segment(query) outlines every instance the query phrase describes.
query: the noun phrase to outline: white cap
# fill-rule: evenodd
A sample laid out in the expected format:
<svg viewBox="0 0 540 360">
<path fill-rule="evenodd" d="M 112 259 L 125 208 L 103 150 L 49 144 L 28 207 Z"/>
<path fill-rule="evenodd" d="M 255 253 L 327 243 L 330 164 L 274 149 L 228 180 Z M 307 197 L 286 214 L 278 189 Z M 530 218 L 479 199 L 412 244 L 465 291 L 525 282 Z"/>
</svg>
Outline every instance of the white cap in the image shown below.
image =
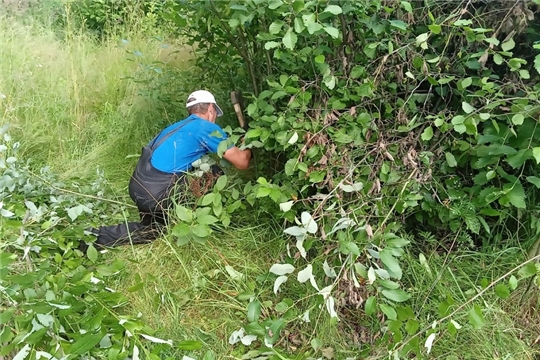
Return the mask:
<svg viewBox="0 0 540 360">
<path fill-rule="evenodd" d="M 198 90 L 191 93 L 188 97 L 188 101 L 190 101 L 186 103 L 186 108 L 188 108 L 194 105 L 201 103 L 213 103 L 217 111 L 217 115 L 218 117 L 223 115 L 223 111 L 222 110 L 217 104 L 214 96 L 209 92 L 205 90 Z"/>
</svg>

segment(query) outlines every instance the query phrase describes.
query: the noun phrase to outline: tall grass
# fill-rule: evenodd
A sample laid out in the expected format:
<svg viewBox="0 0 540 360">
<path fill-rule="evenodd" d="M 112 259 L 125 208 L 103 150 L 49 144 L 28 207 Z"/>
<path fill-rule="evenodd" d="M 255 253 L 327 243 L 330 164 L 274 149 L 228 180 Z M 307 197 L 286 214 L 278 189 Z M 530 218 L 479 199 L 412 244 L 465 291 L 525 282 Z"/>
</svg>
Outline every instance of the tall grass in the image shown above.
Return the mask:
<svg viewBox="0 0 540 360">
<path fill-rule="evenodd" d="M 179 70 L 188 66 L 188 50 L 176 47 L 154 38 L 146 38 L 142 35 L 127 39 L 109 38 L 98 41 L 84 32 L 68 29 L 61 35 L 51 27 L 35 22 L 22 21 L 15 17 L 4 15 L 0 19 L 0 110 L 2 124 L 10 124 L 16 128 L 16 135 L 21 141 L 25 156 L 49 165 L 67 177 L 79 176 L 85 177 L 94 172 L 98 166 L 105 170 L 105 176 L 117 184 L 127 181 L 134 160 L 126 160 L 126 155 L 139 153 L 140 147 L 152 137 L 157 129 L 165 123 L 175 121 L 183 115 L 180 108 L 166 108 L 159 100 L 140 96 L 140 91 L 149 88 L 150 83 L 138 83 L 128 78 L 145 79 L 145 64 L 158 64 Z M 184 92 L 178 89 L 179 100 L 185 98 Z"/>
</svg>

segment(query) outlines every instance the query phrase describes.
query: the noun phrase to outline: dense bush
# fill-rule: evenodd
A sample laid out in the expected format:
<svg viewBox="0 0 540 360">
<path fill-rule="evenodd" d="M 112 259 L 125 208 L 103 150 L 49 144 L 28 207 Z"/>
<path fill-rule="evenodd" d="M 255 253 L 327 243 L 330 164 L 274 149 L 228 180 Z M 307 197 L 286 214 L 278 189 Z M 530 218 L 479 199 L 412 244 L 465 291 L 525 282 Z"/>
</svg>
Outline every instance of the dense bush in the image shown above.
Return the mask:
<svg viewBox="0 0 540 360">
<path fill-rule="evenodd" d="M 415 317 L 398 305 L 411 297 L 397 284 L 403 273 L 399 259 L 405 245 L 422 231 L 439 240 L 438 246 L 457 243 L 463 246 L 493 245 L 504 240 L 506 232 L 516 233 L 528 244 L 536 238 L 540 179 L 536 174 L 540 156 L 539 101 L 540 39 L 538 7 L 535 3 L 502 1 L 461 3 L 441 1 L 416 2 L 400 1 L 269 1 L 254 0 L 225 2 L 187 1 L 169 7 L 168 14 L 191 45 L 196 45 L 201 81 L 218 79 L 224 88 L 238 88 L 251 95 L 246 111 L 250 119 L 246 143 L 257 150 L 257 174 L 262 175 L 247 196 L 249 203 L 261 211 L 280 212 L 292 223 L 302 210 L 301 220 L 285 231 L 296 239 L 297 254 L 285 256 L 287 264 L 277 264 L 269 271 L 276 275 L 275 293 L 290 273 L 300 266 L 299 282 L 310 280 L 331 317 L 344 315 L 334 308 L 344 283 L 351 282 L 360 299 L 364 312 L 353 313 L 353 322 L 378 311 L 386 317 L 387 339 L 394 339 L 390 348 L 403 356 L 410 351 L 418 353 L 417 326 L 405 326 Z M 249 324 L 244 328 L 248 334 L 262 336 L 268 346 L 276 340 L 275 333 L 299 314 L 286 312 L 261 324 L 248 312 Z M 469 316 L 472 326 L 479 326 L 482 315 L 479 307 L 473 307 Z M 317 281 L 330 281 L 330 286 L 320 290 Z M 434 338 L 427 332 L 428 343 Z"/>
<path fill-rule="evenodd" d="M 63 7 L 63 15 L 60 19 L 62 27 L 66 27 L 69 21 L 72 21 L 77 28 L 88 30 L 100 36 L 126 30 L 133 27 L 138 28 L 149 29 L 163 22 L 160 15 L 163 7 L 168 1 L 162 0 L 76 0 L 71 2 L 67 2 Z"/>
</svg>

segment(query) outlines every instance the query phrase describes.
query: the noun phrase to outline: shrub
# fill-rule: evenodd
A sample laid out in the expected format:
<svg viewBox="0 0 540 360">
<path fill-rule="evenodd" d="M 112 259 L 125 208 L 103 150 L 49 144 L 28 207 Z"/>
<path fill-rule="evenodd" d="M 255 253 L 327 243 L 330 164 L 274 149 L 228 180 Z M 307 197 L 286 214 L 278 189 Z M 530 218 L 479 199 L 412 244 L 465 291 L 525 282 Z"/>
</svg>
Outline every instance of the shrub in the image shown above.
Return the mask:
<svg viewBox="0 0 540 360">
<path fill-rule="evenodd" d="M 439 239 L 455 238 L 462 247 L 493 243 L 504 228 L 531 239 L 538 231 L 523 226 L 539 217 L 535 206 L 540 181 L 535 168 L 540 161 L 539 94 L 540 51 L 537 4 L 522 2 L 474 2 L 462 3 L 431 1 L 424 3 L 401 1 L 255 1 L 222 2 L 187 1 L 168 7 L 168 17 L 174 21 L 189 44 L 197 45 L 197 63 L 202 83 L 211 75 L 229 89 L 238 88 L 249 94 L 247 144 L 257 150 L 258 179 L 246 200 L 262 212 L 280 213 L 293 224 L 284 231 L 295 239 L 296 251 L 271 268 L 276 294 L 290 273 L 300 269 L 297 280 L 312 283 L 318 304 L 325 304 L 331 317 L 339 316 L 335 297 L 344 282 L 352 282 L 354 290 L 363 289 L 361 305 L 366 316 L 379 312 L 386 320 L 387 334 L 401 354 L 422 352 L 411 345 L 418 327 L 404 329 L 410 317 L 399 304 L 411 297 L 399 285 L 403 273 L 399 259 L 406 246 L 419 230 L 434 234 Z M 276 332 L 296 317 L 288 313 L 260 322 L 256 315 L 244 329 L 248 335 L 262 336 L 268 346 L 277 340 Z M 475 308 L 470 319 L 474 327 L 478 324 L 480 308 Z M 322 288 L 317 284 L 324 281 L 332 285 Z M 426 332 L 428 343 L 434 338 Z"/>
</svg>

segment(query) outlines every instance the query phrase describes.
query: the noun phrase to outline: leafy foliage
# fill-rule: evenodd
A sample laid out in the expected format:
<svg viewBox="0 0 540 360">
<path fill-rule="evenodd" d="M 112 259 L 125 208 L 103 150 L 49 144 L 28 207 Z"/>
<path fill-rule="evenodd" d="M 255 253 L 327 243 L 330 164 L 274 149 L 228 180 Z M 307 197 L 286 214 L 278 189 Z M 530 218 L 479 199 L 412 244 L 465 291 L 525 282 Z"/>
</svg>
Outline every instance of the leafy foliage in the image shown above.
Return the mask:
<svg viewBox="0 0 540 360">
<path fill-rule="evenodd" d="M 201 346 L 198 342 L 175 343 L 153 336 L 154 330 L 150 329 L 139 316 L 131 316 L 122 311 L 127 303 L 126 297 L 108 286 L 109 281 L 123 271 L 124 263 L 118 260 L 108 260 L 91 243 L 84 254 L 78 248 L 79 243 L 92 240 L 86 235 L 82 226 L 75 222 L 96 212 L 111 210 L 101 199 L 104 182 L 101 176 L 90 186 L 77 186 L 70 191 L 44 167 L 38 175 L 18 157 L 19 143 L 12 141 L 5 125 L 0 134 L 3 140 L 0 144 L 0 230 L 3 241 L 0 247 L 0 290 L 1 296 L 0 341 L 3 345 L 0 351 L 0 356 L 16 359 L 38 358 L 57 359 L 70 359 L 88 356 L 112 359 L 138 358 L 140 352 L 145 358 L 156 359 L 170 347 L 177 346 L 185 350 L 195 350 Z"/>
<path fill-rule="evenodd" d="M 69 1 L 63 7 L 61 16 L 58 22 L 61 27 L 65 27 L 74 21 L 77 27 L 87 30 L 101 37 L 108 34 L 124 30 L 128 27 L 133 26 L 138 26 L 144 30 L 148 30 L 164 20 L 160 16 L 163 6 L 168 2 L 159 0 L 120 0 L 108 1 L 100 0 L 96 1 L 92 0 L 80 0 L 76 1 Z"/>
<path fill-rule="evenodd" d="M 426 339 L 423 348 L 417 340 L 418 320 L 411 307 L 399 305 L 412 297 L 400 282 L 404 272 L 400 260 L 413 234 L 419 230 L 444 238 L 455 237 L 461 247 L 472 247 L 493 241 L 502 228 L 517 232 L 524 231 L 520 225 L 538 218 L 534 202 L 538 195 L 536 171 L 540 152 L 538 72 L 540 33 L 536 26 L 535 4 L 501 2 L 495 12 L 484 3 L 414 3 L 406 1 L 345 1 L 334 2 L 253 0 L 240 2 L 188 1 L 170 6 L 168 15 L 191 45 L 196 43 L 201 82 L 219 79 L 224 89 L 240 88 L 252 98 L 246 109 L 250 119 L 245 144 L 256 144 L 258 178 L 249 204 L 265 212 L 280 213 L 285 220 L 297 223 L 284 231 L 295 239 L 281 263 L 270 270 L 274 293 L 283 292 L 295 270 L 300 284 L 310 281 L 312 301 L 292 300 L 293 304 L 326 309 L 331 317 L 343 317 L 346 307 L 336 299 L 360 293 L 354 306 L 365 308 L 350 319 L 357 322 L 364 315 L 382 317 L 387 329 L 383 340 L 393 339 L 389 349 L 398 357 L 430 352 L 435 339 L 435 332 L 421 332 Z M 300 317 L 289 304 L 282 315 L 253 323 L 253 315 L 236 340 L 255 335 L 269 348 L 276 340 L 263 329 L 309 320 L 309 310 Z M 484 322 L 479 308 L 474 307 L 469 313 L 470 323 L 477 328 Z M 494 291 L 501 297 L 509 296 L 506 287 Z M 353 285 L 345 294 L 340 291 L 349 281 Z M 332 285 L 320 288 L 322 280 Z"/>
</svg>

